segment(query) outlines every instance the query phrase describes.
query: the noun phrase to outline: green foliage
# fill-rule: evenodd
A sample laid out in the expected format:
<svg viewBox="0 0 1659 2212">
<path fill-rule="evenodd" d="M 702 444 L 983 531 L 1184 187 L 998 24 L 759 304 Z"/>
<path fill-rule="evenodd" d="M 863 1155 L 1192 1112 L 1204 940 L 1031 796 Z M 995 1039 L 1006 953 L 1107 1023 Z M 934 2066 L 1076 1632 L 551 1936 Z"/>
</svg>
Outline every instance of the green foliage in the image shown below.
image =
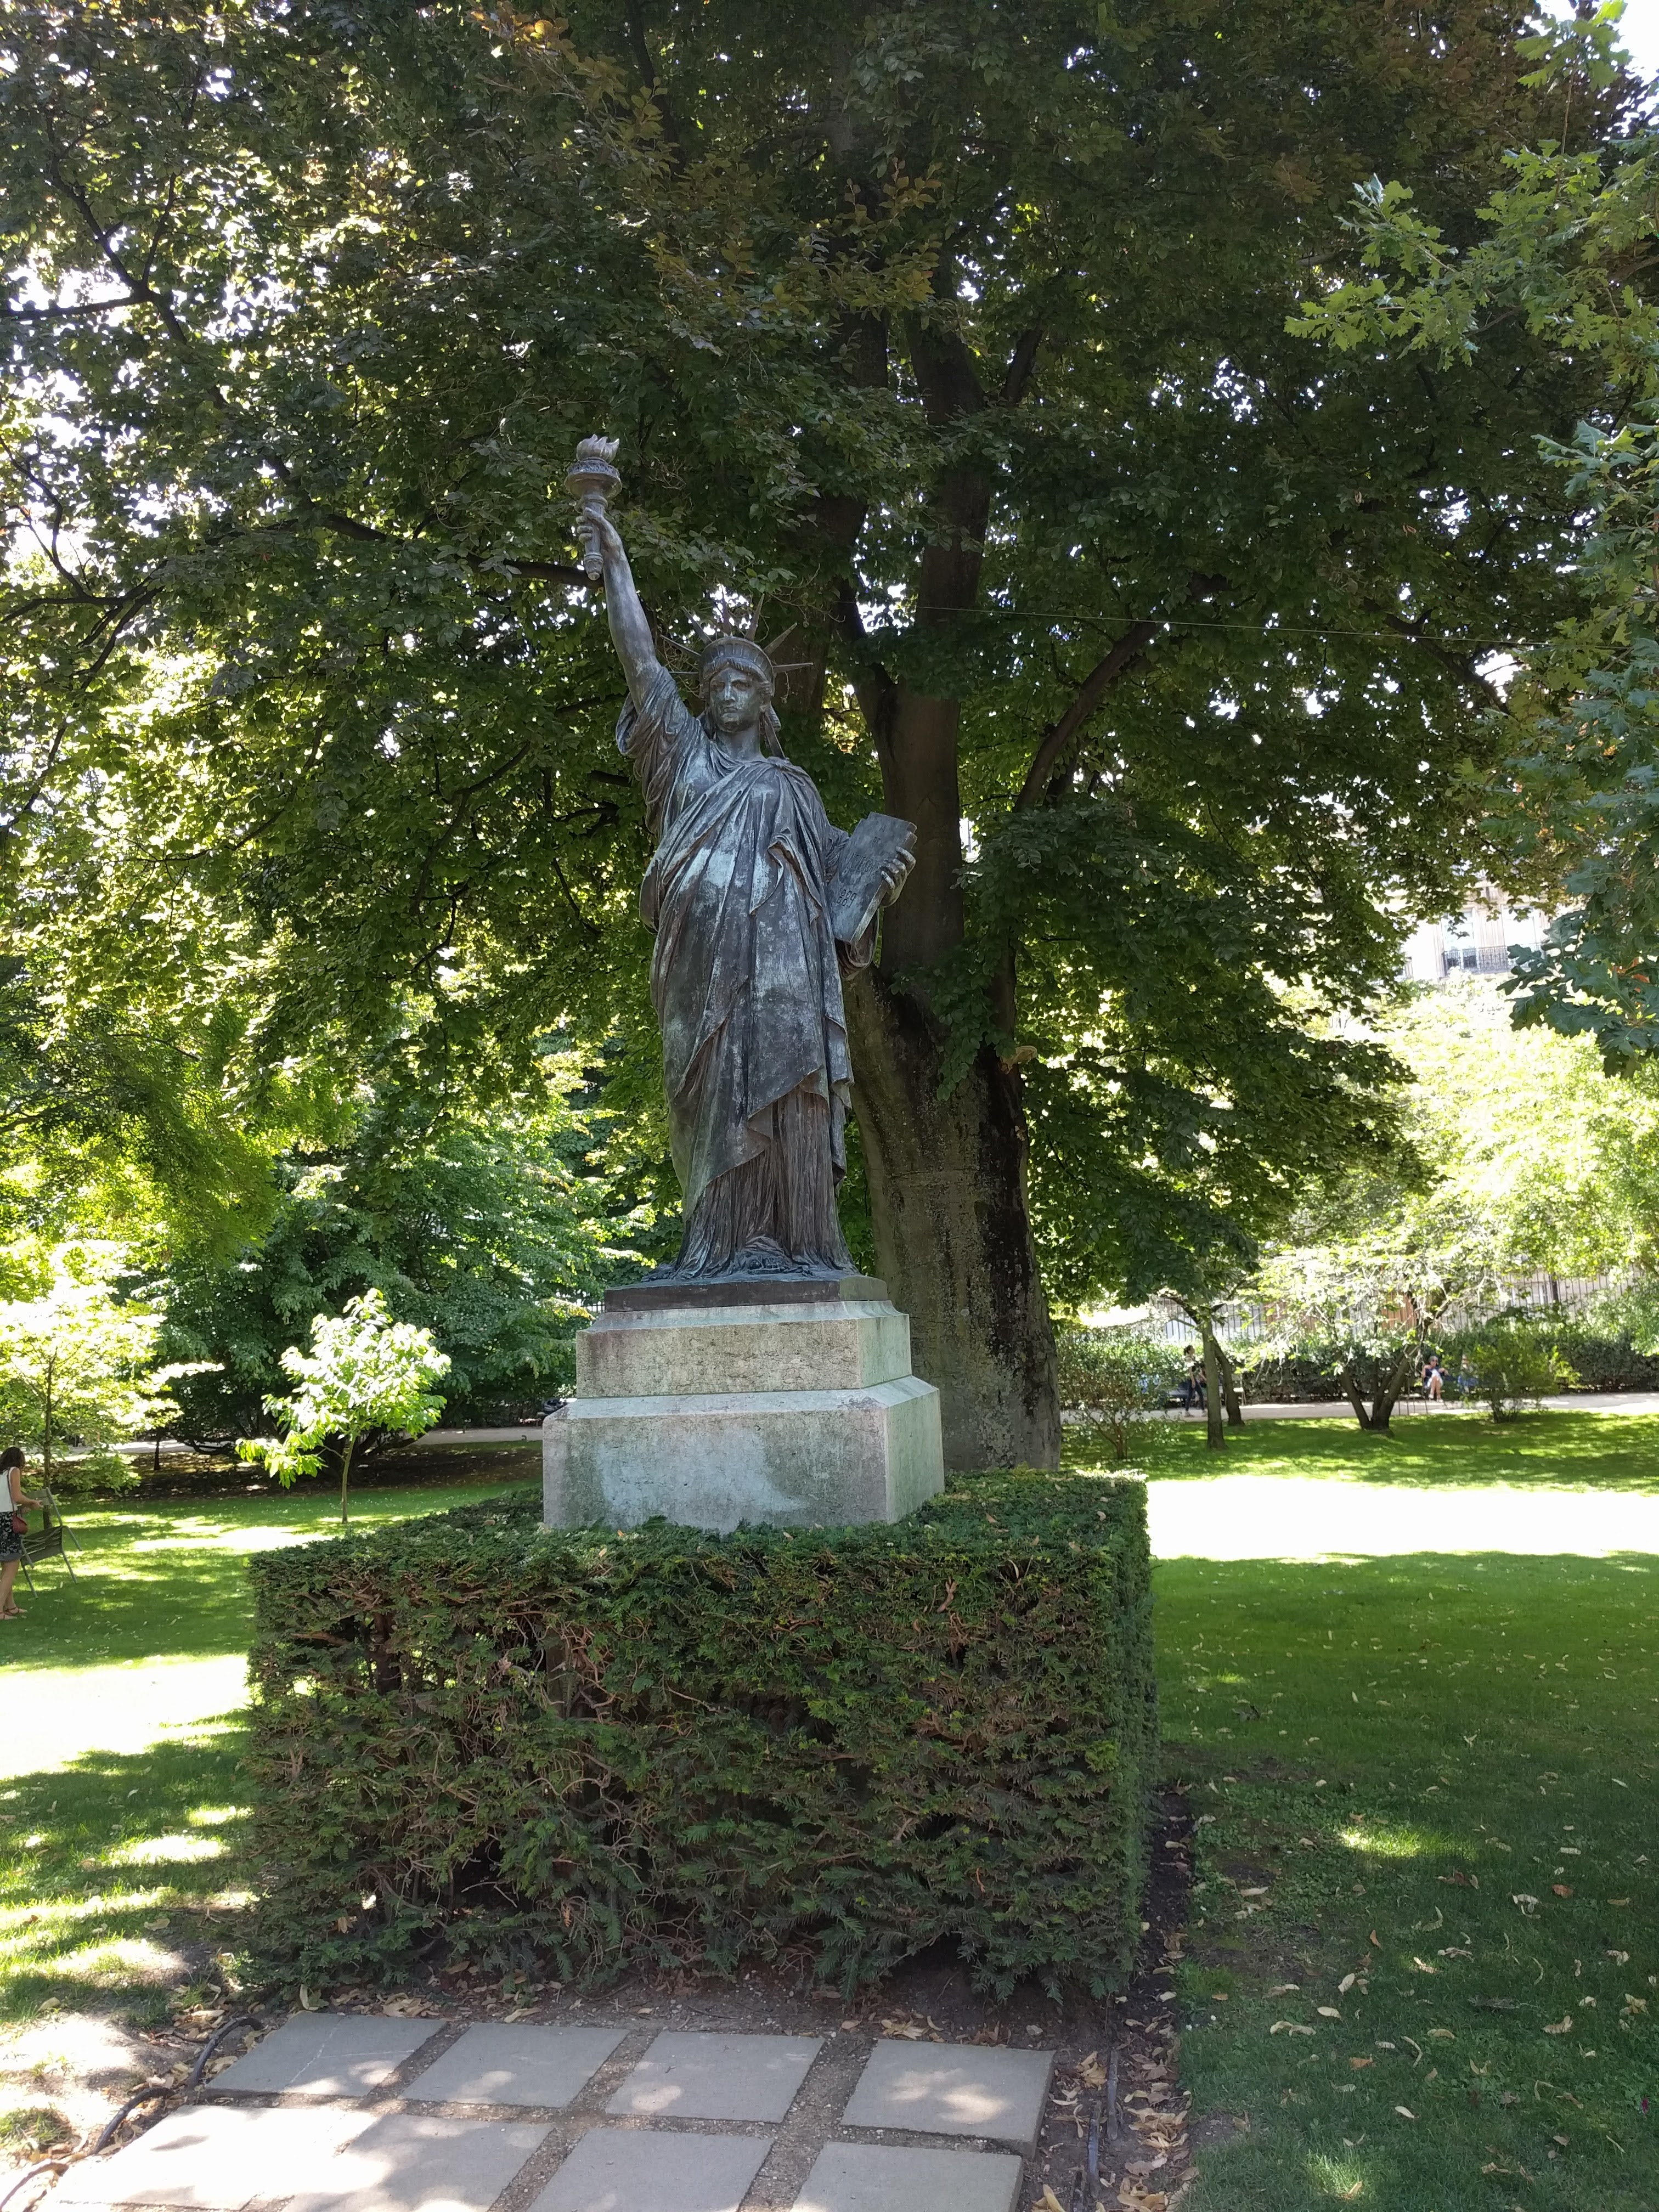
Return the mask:
<svg viewBox="0 0 1659 2212">
<path fill-rule="evenodd" d="M 1584 108 L 1620 82 L 1617 8 L 1604 5 L 1524 42 L 1538 64 L 1530 79 L 1559 104 L 1556 130 L 1504 157 L 1505 178 L 1479 211 L 1480 230 L 1458 238 L 1419 212 L 1412 189 L 1399 179 L 1362 185 L 1353 221 L 1369 275 L 1331 283 L 1291 322 L 1291 331 L 1327 338 L 1339 355 L 1371 347 L 1434 358 L 1442 370 L 1474 362 L 1517 322 L 1595 380 L 1571 435 L 1540 433 L 1539 455 L 1559 473 L 1558 511 L 1576 517 L 1583 544 L 1541 644 L 1513 643 L 1515 677 L 1491 720 L 1510 757 L 1488 793 L 1487 833 L 1504 854 L 1508 876 L 1556 910 L 1564 883 L 1571 902 L 1553 921 L 1541 949 L 1516 954 L 1517 1019 L 1593 1038 L 1610 1068 L 1624 1068 L 1659 1044 L 1659 611 L 1652 556 L 1652 518 L 1659 492 L 1659 298 L 1653 249 L 1659 234 L 1659 141 L 1648 124 L 1601 145 L 1582 143 Z"/>
<path fill-rule="evenodd" d="M 1099 1990 L 1121 1986 L 1135 1949 L 1156 1735 L 1144 1490 L 1127 1480 L 1024 1474 L 969 1479 L 902 1525 L 718 1537 L 656 1522 L 635 1532 L 544 1530 L 525 1509 L 479 1508 L 251 1561 L 257 1607 L 252 1783 L 263 1947 L 283 1975 L 313 1983 L 400 1975 L 441 1936 L 453 1954 L 523 1968 L 538 1956 L 562 1980 L 599 1979 L 633 1963 L 732 1971 L 743 1958 L 810 1957 L 815 1975 L 848 1989 L 942 1937 L 961 1944 L 977 1982 L 1005 1991 L 1023 1977 Z"/>
<path fill-rule="evenodd" d="M 281 1355 L 280 1365 L 300 1386 L 291 1398 L 269 1397 L 265 1406 L 283 1429 L 282 1437 L 241 1440 L 237 1449 L 243 1461 L 264 1464 L 286 1489 L 299 1477 L 319 1473 L 323 1446 L 333 1443 L 340 1453 L 342 1522 L 348 1518 L 348 1484 L 353 1449 L 364 1436 L 379 1431 L 417 1437 L 436 1424 L 446 1401 L 429 1387 L 448 1372 L 451 1363 L 428 1332 L 413 1324 L 394 1321 L 380 1291 L 373 1289 L 348 1302 L 342 1316 L 313 1318 L 309 1354 L 290 1346 Z"/>
<path fill-rule="evenodd" d="M 1166 1438 L 1166 1425 L 1154 1415 L 1162 1415 L 1168 1395 L 1182 1372 L 1182 1364 L 1169 1345 L 1122 1330 L 1073 1327 L 1056 1330 L 1057 1380 L 1061 1408 L 1079 1413 L 1095 1448 L 1103 1447 L 1114 1463 L 1145 1460 L 1158 1452 Z"/>
<path fill-rule="evenodd" d="M 1494 1421 L 1510 1421 L 1545 1395 L 1569 1389 L 1578 1379 L 1549 1329 L 1528 1318 L 1496 1318 L 1478 1329 L 1449 1335 L 1444 1347 L 1455 1384 L 1487 1405 Z"/>
<path fill-rule="evenodd" d="M 165 1422 L 179 1410 L 167 1389 L 179 1370 L 155 1365 L 155 1349 L 163 1316 L 154 1308 L 116 1297 L 109 1285 L 122 1265 L 119 1249 L 63 1247 L 43 1256 L 49 1278 L 34 1296 L 0 1304 L 0 1430 L 11 1439 L 40 1447 L 44 1484 L 53 1490 L 119 1487 L 137 1481 L 136 1470 L 109 1446 Z M 56 1456 L 66 1439 L 83 1447 L 71 1461 Z"/>
<path fill-rule="evenodd" d="M 651 1232 L 651 1206 L 630 1204 L 626 1146 L 595 1171 L 608 1122 L 569 1103 L 558 1082 L 552 1093 L 485 1117 L 454 1109 L 434 1113 L 394 1085 L 369 1100 L 331 1143 L 295 1145 L 276 1164 L 282 1192 L 270 1229 L 227 1263 L 180 1258 L 154 1288 L 167 1310 L 163 1346 L 169 1357 L 212 1358 L 222 1369 L 180 1388 L 185 1434 L 217 1437 L 253 1426 L 264 1395 L 281 1386 L 279 1353 L 314 1314 L 374 1288 L 403 1316 L 429 1330 L 452 1361 L 447 1394 L 453 1408 L 538 1398 L 568 1385 L 574 1371 L 573 1339 L 592 1299 L 629 1267 L 628 1245 Z"/>
<path fill-rule="evenodd" d="M 556 490 L 580 434 L 617 433 L 641 581 L 667 636 L 697 637 L 716 581 L 794 638 L 785 737 L 843 820 L 874 800 L 884 701 L 938 699 L 950 743 L 905 762 L 930 820 L 975 825 L 964 960 L 947 987 L 961 1038 L 992 1032 L 1029 1070 L 1039 1238 L 1062 1297 L 1249 1251 L 1245 1192 L 1283 1188 L 1322 1127 L 1366 1123 L 1376 1059 L 1334 1023 L 1394 970 L 1402 914 L 1458 896 L 1486 859 L 1478 826 L 1499 741 L 1470 716 L 1487 642 L 1542 627 L 1577 538 L 1537 436 L 1568 437 L 1595 379 L 1517 319 L 1443 376 L 1359 346 L 1319 365 L 1286 329 L 1315 264 L 1342 272 L 1358 252 L 1342 224 L 1355 174 L 1399 175 L 1453 236 L 1559 106 L 1488 0 L 1448 0 L 1427 39 L 1412 13 L 1288 0 L 832 6 L 790 22 L 757 0 L 623 13 L 583 0 L 564 21 L 391 0 L 258 0 L 173 14 L 22 3 L 6 17 L 0 258 L 15 276 L 2 461 L 9 512 L 37 518 L 0 606 L 17 784 L 40 794 L 3 854 L 27 922 L 30 1018 L 78 1007 L 182 1042 L 209 1096 L 266 1128 L 301 1112 L 316 1073 L 385 1066 L 499 1097 L 553 1017 L 625 1042 L 615 1094 L 649 1114 L 640 809 L 609 738 L 620 690 Z M 1612 132 L 1619 100 L 1592 87 L 1574 108 L 1581 129 Z M 1428 803 L 1425 749 L 1448 770 Z"/>
</svg>

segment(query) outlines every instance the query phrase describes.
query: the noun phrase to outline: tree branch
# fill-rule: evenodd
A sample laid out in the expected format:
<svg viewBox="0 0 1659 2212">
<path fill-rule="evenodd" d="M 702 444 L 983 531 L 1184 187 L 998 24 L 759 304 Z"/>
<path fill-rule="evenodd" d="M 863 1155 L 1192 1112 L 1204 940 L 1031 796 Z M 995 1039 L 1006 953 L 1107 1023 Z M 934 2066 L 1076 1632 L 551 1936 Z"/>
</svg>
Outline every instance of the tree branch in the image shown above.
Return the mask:
<svg viewBox="0 0 1659 2212">
<path fill-rule="evenodd" d="M 1046 727 L 1014 804 L 1016 811 L 1033 807 L 1042 801 L 1060 758 L 1114 684 L 1143 658 L 1159 626 L 1153 621 L 1141 620 L 1132 624 L 1091 672 L 1059 720 Z"/>
<path fill-rule="evenodd" d="M 1021 335 L 1011 358 L 1000 395 L 1000 404 L 1011 409 L 1018 404 L 1034 369 L 1044 334 L 1041 327 L 1032 327 Z"/>
</svg>

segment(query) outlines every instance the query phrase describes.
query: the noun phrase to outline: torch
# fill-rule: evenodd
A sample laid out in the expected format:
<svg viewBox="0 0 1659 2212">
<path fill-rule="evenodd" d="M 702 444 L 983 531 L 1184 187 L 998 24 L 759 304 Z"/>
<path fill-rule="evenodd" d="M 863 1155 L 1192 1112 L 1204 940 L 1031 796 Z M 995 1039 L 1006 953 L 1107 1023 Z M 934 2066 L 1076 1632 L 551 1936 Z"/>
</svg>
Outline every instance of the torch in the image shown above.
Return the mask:
<svg viewBox="0 0 1659 2212">
<path fill-rule="evenodd" d="M 618 441 L 615 439 L 592 435 L 580 441 L 574 465 L 566 479 L 566 490 L 578 501 L 581 513 L 596 520 L 604 518 L 609 501 L 620 488 L 621 477 L 613 463 Z M 602 558 L 596 544 L 589 544 L 583 556 L 584 569 L 590 579 L 598 581 L 603 574 Z"/>
</svg>

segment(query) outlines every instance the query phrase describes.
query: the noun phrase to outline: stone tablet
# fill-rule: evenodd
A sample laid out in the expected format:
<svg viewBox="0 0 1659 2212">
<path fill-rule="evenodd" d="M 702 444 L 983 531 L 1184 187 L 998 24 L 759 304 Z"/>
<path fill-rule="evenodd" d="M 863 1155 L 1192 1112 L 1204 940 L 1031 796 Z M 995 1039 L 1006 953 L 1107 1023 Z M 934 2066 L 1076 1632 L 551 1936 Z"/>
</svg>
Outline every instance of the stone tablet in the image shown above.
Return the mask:
<svg viewBox="0 0 1659 2212">
<path fill-rule="evenodd" d="M 375 2120 L 340 2154 L 323 2185 L 293 2193 L 286 2212 L 485 2212 L 545 2140 L 547 2127 L 533 2124 L 453 2118 L 402 2112 Z"/>
<path fill-rule="evenodd" d="M 1015 2212 L 1023 2160 L 1011 2154 L 831 2143 L 820 2154 L 793 2212 Z"/>
<path fill-rule="evenodd" d="M 442 2021 L 319 2013 L 296 2014 L 235 2062 L 214 2082 L 214 2092 L 283 2093 L 356 2099 L 382 2087 L 416 2051 L 444 2027 Z"/>
<path fill-rule="evenodd" d="M 922 2045 L 890 2039 L 877 2045 L 843 2115 L 849 2126 L 982 2137 L 1033 2146 L 1040 2126 L 1053 2063 L 1053 2053 L 974 2045 Z"/>
<path fill-rule="evenodd" d="M 587 2132 L 528 2209 L 528 2212 L 736 2212 L 771 2147 L 771 2138 L 613 2130 L 599 2127 Z"/>
<path fill-rule="evenodd" d="M 493 2024 L 471 2027 L 459 2041 L 406 2086 L 410 2100 L 557 2109 L 574 2099 L 624 2038 L 626 2030 L 589 2027 Z"/>
<path fill-rule="evenodd" d="M 179 2208 L 179 2212 L 234 2212 L 251 2201 L 289 2197 L 318 2187 L 350 2140 L 373 2125 L 372 2116 L 361 2111 L 325 2107 L 278 2108 L 206 2105 L 176 2110 L 109 2159 L 86 2160 L 71 2166 L 54 2191 L 54 2204 L 109 2208 L 128 2204 Z"/>
<path fill-rule="evenodd" d="M 659 2035 L 605 2108 L 611 2113 L 641 2117 L 776 2123 L 784 2118 L 821 2046 L 821 2038 L 667 2031 Z"/>
</svg>

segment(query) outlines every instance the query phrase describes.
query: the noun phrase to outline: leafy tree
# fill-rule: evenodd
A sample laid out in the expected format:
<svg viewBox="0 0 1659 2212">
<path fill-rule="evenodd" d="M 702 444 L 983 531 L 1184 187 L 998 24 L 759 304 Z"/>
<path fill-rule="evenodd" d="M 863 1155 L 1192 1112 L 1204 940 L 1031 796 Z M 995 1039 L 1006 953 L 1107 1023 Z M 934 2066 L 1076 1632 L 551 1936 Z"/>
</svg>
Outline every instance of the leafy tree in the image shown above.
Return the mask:
<svg viewBox="0 0 1659 2212">
<path fill-rule="evenodd" d="M 1527 41 L 1540 91 L 1557 102 L 1555 135 L 1505 157 L 1506 177 L 1482 209 L 1477 234 L 1454 237 L 1418 209 L 1412 188 L 1397 178 L 1362 186 L 1353 223 L 1368 270 L 1310 301 L 1293 328 L 1328 340 L 1340 354 L 1377 345 L 1436 361 L 1441 372 L 1473 363 L 1517 321 L 1591 376 L 1583 416 L 1570 436 L 1540 435 L 1540 452 L 1559 475 L 1558 508 L 1582 519 L 1585 538 L 1563 611 L 1535 644 L 1515 643 L 1513 678 L 1497 730 L 1510 760 L 1491 792 L 1488 829 L 1514 882 L 1559 912 L 1540 949 L 1516 948 L 1518 1020 L 1593 1036 L 1613 1069 L 1659 1048 L 1659 603 L 1652 553 L 1653 517 L 1659 498 L 1659 137 L 1642 127 L 1599 143 L 1582 128 L 1584 111 L 1620 81 L 1619 0 L 1607 0 Z"/>
<path fill-rule="evenodd" d="M 1413 1079 L 1401 1103 L 1403 1145 L 1394 1158 L 1310 1184 L 1252 1286 L 1278 1308 L 1277 1338 L 1326 1357 L 1364 1426 L 1387 1428 L 1392 1407 L 1428 1350 L 1509 1308 L 1516 1276 L 1594 1273 L 1654 1267 L 1653 1217 L 1659 1200 L 1659 1080 L 1650 1067 L 1609 1078 L 1591 1039 L 1512 1026 L 1499 987 L 1472 977 L 1419 991 L 1380 1027 L 1380 1040 Z"/>
<path fill-rule="evenodd" d="M 349 1476 L 354 1449 L 365 1436 L 386 1430 L 416 1437 L 437 1423 L 446 1401 L 429 1387 L 448 1372 L 451 1363 L 425 1329 L 394 1321 L 380 1291 L 372 1290 L 348 1302 L 341 1317 L 314 1316 L 309 1354 L 291 1345 L 281 1354 L 281 1366 L 301 1386 L 291 1397 L 270 1396 L 264 1406 L 284 1431 L 280 1437 L 243 1438 L 237 1448 L 242 1460 L 264 1464 L 286 1489 L 299 1477 L 319 1473 L 324 1447 L 332 1444 L 339 1453 L 342 1524 L 349 1518 Z"/>
<path fill-rule="evenodd" d="M 173 15 L 17 0 L 3 33 L 8 504 L 34 532 L 3 608 L 23 812 L 5 859 L 42 921 L 29 974 L 37 1006 L 118 1005 L 124 1019 L 214 1041 L 208 1079 L 260 1116 L 321 1069 L 386 1066 L 495 1097 L 554 1015 L 623 1045 L 617 1099 L 644 1100 L 653 1054 L 633 900 L 646 845 L 608 731 L 619 692 L 556 488 L 579 435 L 619 435 L 637 570 L 666 637 L 697 635 L 711 578 L 788 642 L 786 738 L 844 820 L 875 802 L 919 823 L 919 864 L 850 1009 L 872 1239 L 943 1396 L 953 1464 L 1051 1460 L 1059 1438 L 1042 1264 L 1076 1251 L 1056 1295 L 1116 1285 L 1131 1212 L 1143 1247 L 1176 1224 L 1215 1115 L 1271 1094 L 1305 1103 L 1352 1069 L 1340 1029 L 1310 1057 L 1309 1018 L 1356 1011 L 1395 963 L 1401 912 L 1456 901 L 1482 862 L 1480 786 L 1499 746 L 1475 720 L 1488 645 L 1541 627 L 1578 536 L 1535 440 L 1569 435 L 1595 378 L 1517 319 L 1450 373 L 1363 348 L 1322 361 L 1285 326 L 1315 267 L 1358 266 L 1342 216 L 1356 175 L 1397 176 L 1460 242 L 1502 174 L 1497 148 L 1540 139 L 1555 100 L 1528 84 L 1520 9 L 1465 0 L 1420 15 L 1296 0 L 846 5 L 787 18 L 755 0 L 574 5 L 567 24 L 440 2 L 247 0 Z M 1623 89 L 1610 81 L 1574 109 L 1597 143 L 1618 125 Z M 1425 754 L 1468 768 L 1427 803 Z"/>
<path fill-rule="evenodd" d="M 180 1390 L 187 1432 L 217 1437 L 251 1424 L 266 1392 L 280 1387 L 279 1354 L 309 1316 L 374 1288 L 401 1314 L 428 1330 L 451 1358 L 451 1404 L 538 1397 L 570 1382 L 572 1339 L 594 1297 L 629 1268 L 629 1247 L 652 1234 L 650 1206 L 633 1204 L 621 1180 L 624 1159 L 597 1176 L 591 1154 L 602 1143 L 606 1123 L 556 1093 L 484 1118 L 458 1112 L 436 1116 L 395 1085 L 347 1115 L 336 1142 L 293 1147 L 276 1164 L 282 1191 L 271 1227 L 260 1240 L 224 1261 L 179 1264 L 154 1286 L 167 1311 L 162 1346 L 169 1357 L 213 1359 L 218 1369 Z"/>
<path fill-rule="evenodd" d="M 0 1304 L 0 1426 L 15 1439 L 38 1446 L 41 1454 L 46 1488 L 130 1484 L 138 1479 L 129 1463 L 108 1447 L 170 1419 L 179 1410 L 167 1386 L 189 1370 L 155 1364 L 155 1353 L 163 1316 L 154 1308 L 118 1299 L 109 1285 L 122 1261 L 118 1251 L 64 1248 L 48 1255 L 49 1279 L 34 1296 Z M 66 1437 L 88 1449 L 69 1462 L 59 1461 L 56 1454 Z"/>
<path fill-rule="evenodd" d="M 1416 1079 L 1409 1109 L 1413 1140 L 1430 1172 L 1425 1204 L 1431 1217 L 1475 1223 L 1495 1270 L 1508 1274 L 1589 1275 L 1659 1268 L 1659 1069 L 1643 1064 L 1616 1080 L 1605 1072 L 1593 1038 L 1540 1028 L 1515 1029 L 1501 986 L 1471 976 L 1424 992 L 1382 1029 L 1388 1045 Z"/>
</svg>

